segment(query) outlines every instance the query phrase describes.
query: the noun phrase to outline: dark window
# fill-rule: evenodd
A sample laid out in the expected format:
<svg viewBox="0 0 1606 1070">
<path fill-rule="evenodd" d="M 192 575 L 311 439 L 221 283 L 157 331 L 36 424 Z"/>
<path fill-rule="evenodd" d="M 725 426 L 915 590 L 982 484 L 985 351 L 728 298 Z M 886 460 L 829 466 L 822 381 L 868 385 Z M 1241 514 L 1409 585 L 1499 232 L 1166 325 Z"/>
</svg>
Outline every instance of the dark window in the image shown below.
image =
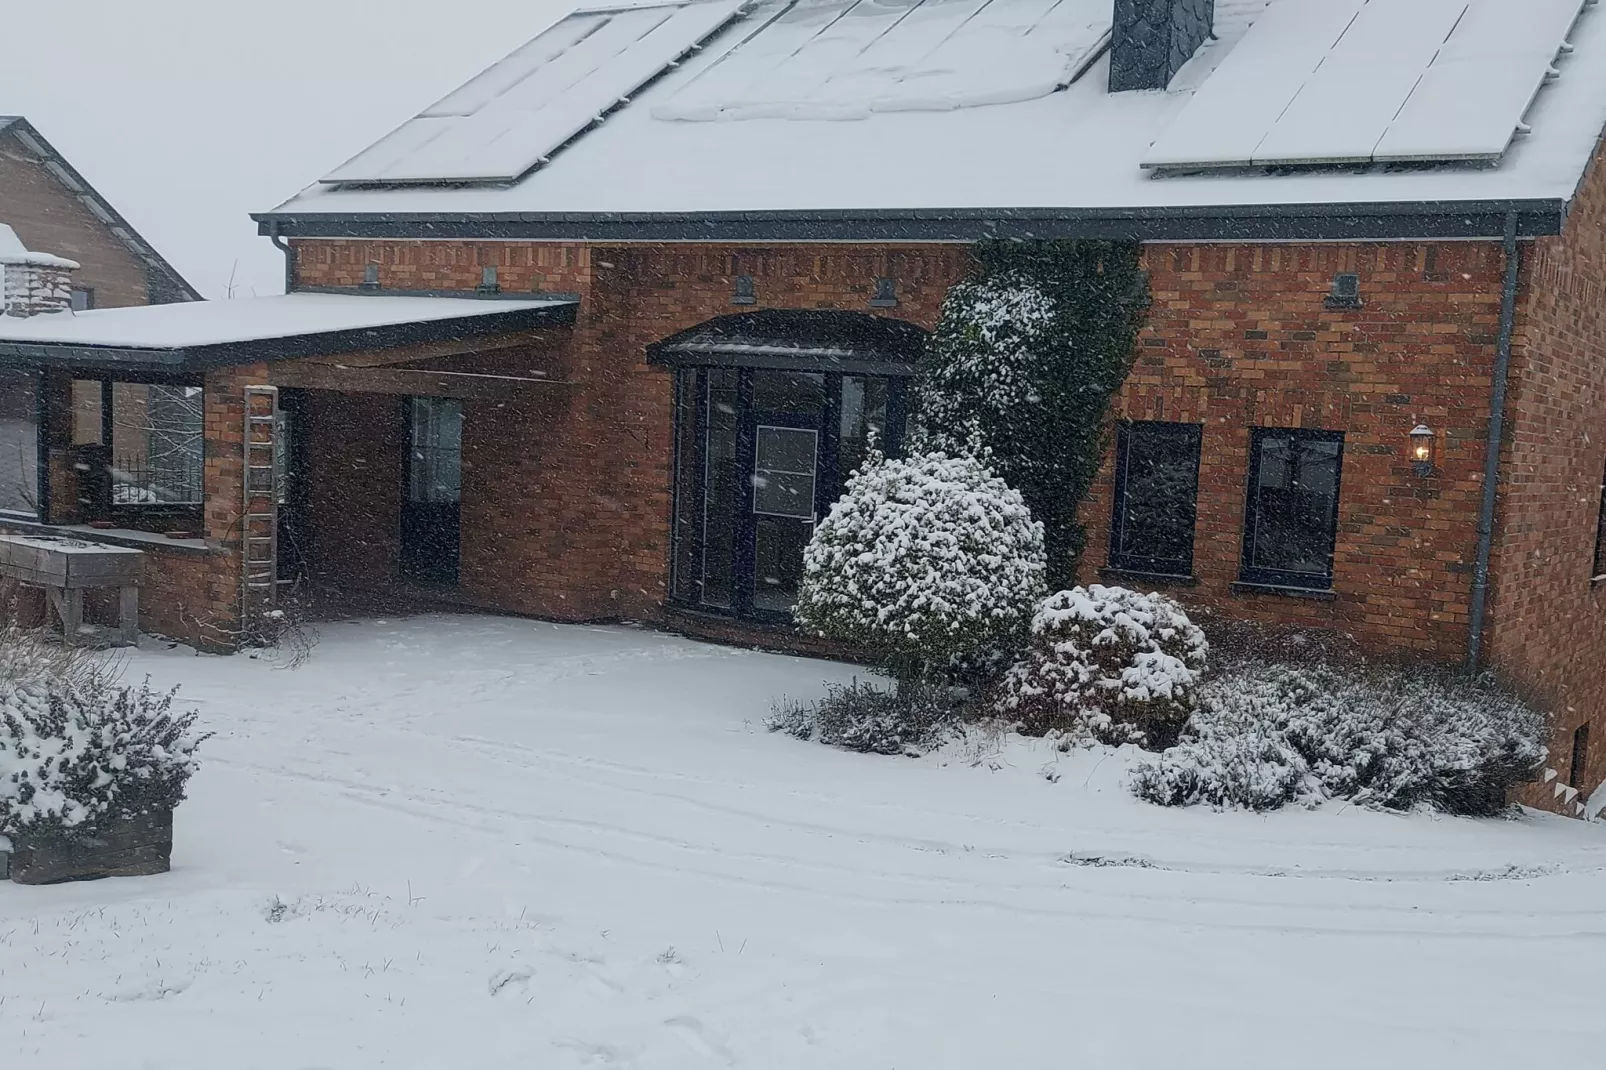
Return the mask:
<svg viewBox="0 0 1606 1070">
<path fill-rule="evenodd" d="M 1586 723 L 1579 726 L 1574 732 L 1568 784 L 1573 787 L 1581 789 L 1588 770 L 1589 725 Z"/>
<path fill-rule="evenodd" d="M 1196 502 L 1202 431 L 1201 425 L 1154 422 L 1129 422 L 1121 425 L 1118 442 L 1114 507 L 1109 563 L 1113 568 L 1165 575 L 1186 576 L 1192 573 Z"/>
<path fill-rule="evenodd" d="M 87 311 L 95 308 L 95 291 L 90 288 L 75 288 L 71 290 L 70 309 L 75 312 Z"/>
<path fill-rule="evenodd" d="M 1331 588 L 1344 437 L 1341 433 L 1295 429 L 1256 429 L 1252 434 L 1241 578 L 1246 582 L 1322 590 Z"/>
<path fill-rule="evenodd" d="M 37 373 L 10 369 L 0 369 L 0 512 L 39 516 L 41 495 L 39 412 L 41 380 Z"/>
<path fill-rule="evenodd" d="M 1592 578 L 1598 580 L 1606 579 L 1606 473 L 1603 474 L 1592 569 Z"/>
</svg>

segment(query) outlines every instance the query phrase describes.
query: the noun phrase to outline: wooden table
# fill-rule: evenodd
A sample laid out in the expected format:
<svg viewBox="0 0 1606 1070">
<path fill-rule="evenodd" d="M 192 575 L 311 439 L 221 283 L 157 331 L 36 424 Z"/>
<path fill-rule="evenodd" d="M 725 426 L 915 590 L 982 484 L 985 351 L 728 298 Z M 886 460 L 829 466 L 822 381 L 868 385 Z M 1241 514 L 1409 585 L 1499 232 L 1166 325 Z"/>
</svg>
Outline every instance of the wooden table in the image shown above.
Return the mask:
<svg viewBox="0 0 1606 1070">
<path fill-rule="evenodd" d="M 100 544 L 62 536 L 0 534 L 0 577 L 43 589 L 62 624 L 65 643 L 76 644 L 83 621 L 83 599 L 85 589 L 116 587 L 119 591 L 119 632 L 122 643 L 136 644 L 139 630 L 138 584 L 143 552 L 134 549 Z"/>
</svg>

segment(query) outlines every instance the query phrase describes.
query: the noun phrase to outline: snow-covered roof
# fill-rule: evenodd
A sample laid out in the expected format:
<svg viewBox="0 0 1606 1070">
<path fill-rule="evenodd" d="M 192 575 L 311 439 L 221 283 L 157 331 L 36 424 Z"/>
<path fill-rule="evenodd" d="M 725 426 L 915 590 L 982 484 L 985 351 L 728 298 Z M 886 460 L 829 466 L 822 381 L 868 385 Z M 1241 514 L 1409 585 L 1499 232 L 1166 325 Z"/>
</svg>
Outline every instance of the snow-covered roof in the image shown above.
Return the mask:
<svg viewBox="0 0 1606 1070">
<path fill-rule="evenodd" d="M 1577 0 L 1216 0 L 1215 38 L 1161 91 L 1110 93 L 1104 53 L 1114 0 L 758 0 L 676 66 L 666 66 L 658 78 L 634 90 L 640 66 L 614 70 L 574 20 L 606 20 L 608 12 L 573 16 L 343 168 L 259 219 L 264 230 L 296 235 L 356 233 L 379 215 L 394 232 L 428 223 L 430 236 L 720 237 L 740 232 L 714 223 L 745 223 L 752 237 L 809 235 L 875 237 L 865 222 L 883 218 L 974 221 L 969 231 L 985 233 L 1003 219 L 1052 230 L 1049 221 L 1078 220 L 1086 233 L 1116 235 L 1169 218 L 1176 236 L 1206 236 L 1205 219 L 1253 219 L 1258 208 L 1337 217 L 1373 209 L 1399 219 L 1387 236 L 1414 236 L 1423 216 L 1452 217 L 1442 233 L 1481 233 L 1508 210 L 1523 211 L 1525 228 L 1557 227 L 1606 126 L 1606 12 Z M 1284 35 L 1308 26 L 1348 79 L 1283 70 L 1284 85 L 1247 79 L 1292 95 L 1323 93 L 1336 144 L 1373 116 L 1392 118 L 1387 93 L 1412 94 L 1415 82 L 1395 68 L 1415 63 L 1430 90 L 1389 134 L 1391 158 L 1465 142 L 1467 162 L 1220 168 L 1203 156 L 1187 171 L 1152 150 L 1173 128 L 1257 25 L 1276 14 Z M 545 100 L 573 112 L 574 93 L 518 93 L 557 63 L 568 63 L 566 80 L 592 86 L 588 104 L 614 93 L 593 124 L 559 147 Z M 1361 27 L 1375 8 L 1371 36 L 1411 41 L 1380 53 L 1340 48 L 1330 32 L 1335 6 L 1350 12 L 1336 23 Z M 482 150 L 504 166 L 524 148 L 536 166 L 519 180 L 492 184 L 465 180 Z M 1525 127 L 1503 152 L 1488 152 L 1508 114 Z M 1462 100 L 1443 88 L 1501 80 L 1502 85 Z M 1212 123 L 1233 122 L 1232 94 L 1218 93 Z M 1467 37 L 1459 49 L 1428 47 L 1444 28 Z M 679 8 L 707 6 L 711 22 L 725 0 L 692 0 Z M 419 184 L 432 168 L 453 184 Z M 1328 62 L 1322 49 L 1304 49 L 1316 66 Z"/>
<path fill-rule="evenodd" d="M 98 352 L 108 358 L 159 363 L 235 363 L 374 348 L 542 326 L 571 320 L 577 302 L 573 298 L 492 299 L 309 293 L 297 293 L 254 298 L 42 314 L 27 318 L 0 316 L 0 361 L 93 360 Z"/>
<path fill-rule="evenodd" d="M 198 301 L 201 296 L 116 210 L 26 119 L 20 116 L 0 115 L 0 137 L 9 137 L 25 150 L 70 194 L 79 200 L 106 228 L 111 235 L 146 266 L 152 301 Z"/>
</svg>

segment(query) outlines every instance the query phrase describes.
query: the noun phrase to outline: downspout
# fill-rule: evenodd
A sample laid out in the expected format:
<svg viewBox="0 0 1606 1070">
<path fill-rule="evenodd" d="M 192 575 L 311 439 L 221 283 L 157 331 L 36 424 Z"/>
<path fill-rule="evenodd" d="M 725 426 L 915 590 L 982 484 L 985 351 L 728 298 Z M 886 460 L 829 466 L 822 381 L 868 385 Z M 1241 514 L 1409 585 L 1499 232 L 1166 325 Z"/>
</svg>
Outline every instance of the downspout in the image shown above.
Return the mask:
<svg viewBox="0 0 1606 1070">
<path fill-rule="evenodd" d="M 285 256 L 284 288 L 286 293 L 293 292 L 295 281 L 295 252 L 292 246 L 280 236 L 278 221 L 274 221 L 269 224 L 269 234 L 270 240 Z"/>
<path fill-rule="evenodd" d="M 1471 596 L 1470 630 L 1467 663 L 1470 672 L 1477 674 L 1483 667 L 1490 564 L 1498 490 L 1499 464 L 1508 387 L 1521 256 L 1517 238 L 1518 217 L 1514 211 L 1507 216 L 1504 238 L 1505 270 L 1484 471 L 1484 481 L 1479 513 L 1477 554 Z"/>
</svg>

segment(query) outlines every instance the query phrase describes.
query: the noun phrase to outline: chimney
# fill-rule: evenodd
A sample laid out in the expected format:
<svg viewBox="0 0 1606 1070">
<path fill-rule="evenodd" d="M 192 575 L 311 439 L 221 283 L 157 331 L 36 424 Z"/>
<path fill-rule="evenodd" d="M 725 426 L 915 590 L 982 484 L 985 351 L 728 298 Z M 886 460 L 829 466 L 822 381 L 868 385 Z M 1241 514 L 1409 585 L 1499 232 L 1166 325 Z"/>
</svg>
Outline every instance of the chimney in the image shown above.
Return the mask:
<svg viewBox="0 0 1606 1070">
<path fill-rule="evenodd" d="M 10 227 L 0 224 L 0 314 L 22 317 L 70 309 L 72 293 L 71 274 L 80 267 L 76 262 L 48 254 L 28 252 Z"/>
<path fill-rule="evenodd" d="M 1114 0 L 1110 80 L 1110 92 L 1134 90 L 1164 90 L 1179 70 L 1212 33 L 1215 0 Z"/>
</svg>

